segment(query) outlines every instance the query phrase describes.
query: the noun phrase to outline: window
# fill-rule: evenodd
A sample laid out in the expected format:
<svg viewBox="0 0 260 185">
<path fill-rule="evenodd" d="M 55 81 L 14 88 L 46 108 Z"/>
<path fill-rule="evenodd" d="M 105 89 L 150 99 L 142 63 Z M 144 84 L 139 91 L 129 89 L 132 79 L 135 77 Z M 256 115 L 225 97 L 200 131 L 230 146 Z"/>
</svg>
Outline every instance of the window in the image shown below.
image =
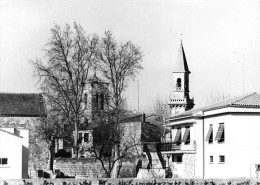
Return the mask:
<svg viewBox="0 0 260 185">
<path fill-rule="evenodd" d="M 7 165 L 8 163 L 8 158 L 0 158 L 0 165 Z"/>
<path fill-rule="evenodd" d="M 103 110 L 104 110 L 104 94 L 102 92 L 100 95 L 100 109 Z"/>
<path fill-rule="evenodd" d="M 210 156 L 210 163 L 213 163 L 213 156 Z"/>
<path fill-rule="evenodd" d="M 190 127 L 188 127 L 190 126 L 186 127 L 182 141 L 183 142 L 186 144 L 190 144 Z"/>
<path fill-rule="evenodd" d="M 88 133 L 84 133 L 84 142 L 88 142 L 89 140 L 89 134 Z"/>
<path fill-rule="evenodd" d="M 225 163 L 225 156 L 224 155 L 220 155 L 219 158 L 219 163 Z"/>
<path fill-rule="evenodd" d="M 224 125 L 224 123 L 220 123 L 219 126 L 216 136 L 215 140 L 217 140 L 220 144 L 220 142 L 224 142 L 225 140 Z"/>
<path fill-rule="evenodd" d="M 172 154 L 172 162 L 182 163 L 182 156 L 184 155 L 180 154 Z"/>
<path fill-rule="evenodd" d="M 173 143 L 177 143 L 175 144 L 179 145 L 181 144 L 181 128 L 178 128 L 177 131 L 175 138 Z"/>
<path fill-rule="evenodd" d="M 182 155 L 177 155 L 176 159 L 177 157 L 177 163 L 182 163 Z"/>
<path fill-rule="evenodd" d="M 176 90 L 181 90 L 181 79 L 179 77 L 177 80 Z"/>
<path fill-rule="evenodd" d="M 98 92 L 95 96 L 95 103 L 97 110 L 99 106 L 98 105 L 98 98 L 99 100 L 98 96 Z"/>
<path fill-rule="evenodd" d="M 79 133 L 79 143 L 83 142 L 82 141 L 82 133 Z"/>
<path fill-rule="evenodd" d="M 211 124 L 209 128 L 208 135 L 207 133 L 206 141 L 210 142 L 208 143 L 213 143 L 213 125 Z"/>
</svg>

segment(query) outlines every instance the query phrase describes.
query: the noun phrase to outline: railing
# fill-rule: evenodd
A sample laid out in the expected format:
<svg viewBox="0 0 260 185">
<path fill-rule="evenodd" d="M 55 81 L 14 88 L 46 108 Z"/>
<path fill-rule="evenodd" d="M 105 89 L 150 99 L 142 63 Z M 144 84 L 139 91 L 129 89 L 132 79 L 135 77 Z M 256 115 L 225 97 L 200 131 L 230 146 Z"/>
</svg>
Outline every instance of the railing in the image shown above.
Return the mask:
<svg viewBox="0 0 260 185">
<path fill-rule="evenodd" d="M 196 151 L 196 142 L 193 140 L 191 140 L 189 144 L 184 144 L 183 142 L 179 144 L 175 143 L 167 143 L 169 142 L 162 143 L 158 143 L 157 145 L 157 149 L 161 151 L 161 152 L 174 151 L 180 150 L 180 151 L 184 150 L 185 151 Z"/>
<path fill-rule="evenodd" d="M 175 143 L 158 143 L 158 146 L 157 146 L 160 151 L 173 151 L 180 150 L 180 145 L 178 145 Z"/>
<path fill-rule="evenodd" d="M 196 144 L 195 140 L 191 140 L 189 144 L 186 144 L 182 142 L 180 143 L 173 143 L 172 141 L 170 142 L 154 143 L 144 144 L 143 151 L 146 152 L 161 152 L 178 151 L 196 151 Z"/>
</svg>

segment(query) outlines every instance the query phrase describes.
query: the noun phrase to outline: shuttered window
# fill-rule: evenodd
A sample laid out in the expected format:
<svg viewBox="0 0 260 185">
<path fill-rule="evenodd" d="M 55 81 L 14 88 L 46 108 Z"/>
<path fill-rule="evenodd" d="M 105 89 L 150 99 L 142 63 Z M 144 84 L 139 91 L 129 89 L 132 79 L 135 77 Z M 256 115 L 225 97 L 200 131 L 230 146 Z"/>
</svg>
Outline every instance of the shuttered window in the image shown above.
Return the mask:
<svg viewBox="0 0 260 185">
<path fill-rule="evenodd" d="M 214 126 L 210 125 L 208 133 L 206 139 L 207 142 L 208 140 L 210 144 L 211 143 L 213 142 L 213 127 Z"/>
<path fill-rule="evenodd" d="M 173 143 L 180 143 L 181 141 L 181 128 L 178 128 L 177 131 L 175 138 Z"/>
<path fill-rule="evenodd" d="M 190 142 L 190 127 L 186 127 L 182 141 L 183 142 L 186 144 L 189 144 Z"/>
<path fill-rule="evenodd" d="M 219 142 L 224 142 L 225 140 L 224 125 L 222 122 L 220 125 L 219 123 L 219 127 L 216 135 L 215 141 L 216 140 Z"/>
<path fill-rule="evenodd" d="M 7 165 L 8 163 L 8 158 L 0 158 L 0 165 Z"/>
</svg>

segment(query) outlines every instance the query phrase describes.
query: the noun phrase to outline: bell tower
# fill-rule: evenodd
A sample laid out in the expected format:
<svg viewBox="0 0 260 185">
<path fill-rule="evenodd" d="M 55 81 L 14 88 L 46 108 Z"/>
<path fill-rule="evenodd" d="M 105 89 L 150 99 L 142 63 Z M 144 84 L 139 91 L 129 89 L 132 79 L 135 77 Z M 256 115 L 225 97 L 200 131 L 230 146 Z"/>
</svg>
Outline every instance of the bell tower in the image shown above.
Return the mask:
<svg viewBox="0 0 260 185">
<path fill-rule="evenodd" d="M 173 72 L 173 90 L 170 96 L 170 99 L 168 104 L 170 109 L 170 116 L 174 116 L 176 115 L 192 109 L 194 105 L 194 100 L 190 98 L 189 93 L 189 76 L 190 72 L 188 67 L 186 58 L 182 42 L 181 40 L 181 43 L 177 58 L 174 65 Z"/>
</svg>

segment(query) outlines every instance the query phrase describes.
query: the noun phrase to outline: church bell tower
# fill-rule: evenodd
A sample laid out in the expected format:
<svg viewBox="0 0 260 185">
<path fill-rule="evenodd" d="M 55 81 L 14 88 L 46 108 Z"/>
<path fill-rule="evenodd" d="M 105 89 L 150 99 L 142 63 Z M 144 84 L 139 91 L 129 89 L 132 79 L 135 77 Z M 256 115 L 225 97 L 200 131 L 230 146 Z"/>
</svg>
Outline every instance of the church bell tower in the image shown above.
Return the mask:
<svg viewBox="0 0 260 185">
<path fill-rule="evenodd" d="M 177 60 L 175 60 L 175 62 L 173 70 L 173 90 L 170 96 L 170 99 L 168 104 L 170 109 L 170 116 L 174 116 L 176 115 L 192 109 L 194 105 L 194 99 L 190 99 L 189 92 L 189 75 L 190 73 L 187 62 L 182 42 L 181 40 L 181 43 L 177 58 Z"/>
</svg>

